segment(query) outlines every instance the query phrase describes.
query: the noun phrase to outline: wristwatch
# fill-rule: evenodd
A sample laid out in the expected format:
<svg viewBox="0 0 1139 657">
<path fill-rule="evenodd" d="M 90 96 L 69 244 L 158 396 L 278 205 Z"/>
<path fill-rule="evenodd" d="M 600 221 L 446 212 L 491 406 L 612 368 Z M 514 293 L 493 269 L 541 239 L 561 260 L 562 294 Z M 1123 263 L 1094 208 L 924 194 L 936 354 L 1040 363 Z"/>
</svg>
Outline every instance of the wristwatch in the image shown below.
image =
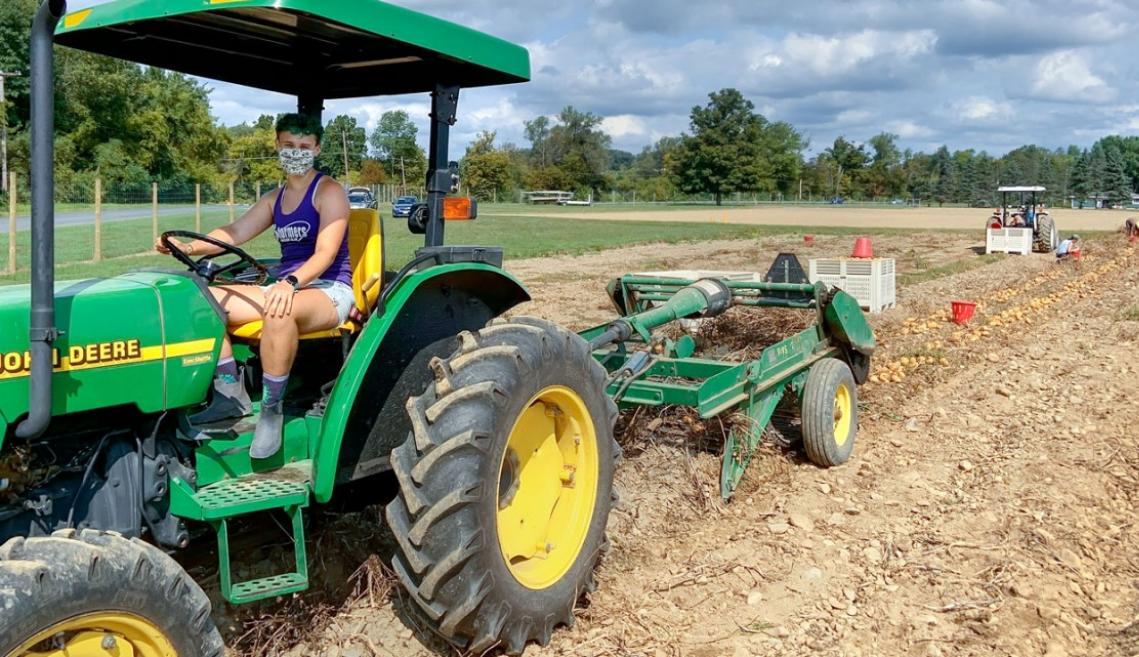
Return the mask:
<svg viewBox="0 0 1139 657">
<path fill-rule="evenodd" d="M 288 275 L 282 280 L 292 286 L 295 292 L 300 290 L 301 286 L 298 278 L 294 275 Z"/>
</svg>

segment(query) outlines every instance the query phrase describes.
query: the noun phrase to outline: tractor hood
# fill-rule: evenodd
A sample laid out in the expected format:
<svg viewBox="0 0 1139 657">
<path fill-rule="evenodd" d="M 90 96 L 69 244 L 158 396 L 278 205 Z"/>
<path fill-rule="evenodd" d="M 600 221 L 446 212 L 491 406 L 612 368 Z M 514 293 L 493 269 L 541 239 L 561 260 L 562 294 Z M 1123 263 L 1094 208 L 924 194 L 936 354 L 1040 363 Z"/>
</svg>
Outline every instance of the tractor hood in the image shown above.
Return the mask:
<svg viewBox="0 0 1139 657">
<path fill-rule="evenodd" d="M 54 344 L 52 416 L 119 406 L 135 407 L 142 412 L 155 412 L 202 402 L 208 390 L 225 325 L 200 287 L 186 274 L 145 272 L 106 279 L 60 282 L 55 287 L 56 323 L 62 334 Z M 30 363 L 28 331 L 29 323 L 30 288 L 25 285 L 0 288 L 0 445 L 11 427 L 27 412 Z"/>
</svg>

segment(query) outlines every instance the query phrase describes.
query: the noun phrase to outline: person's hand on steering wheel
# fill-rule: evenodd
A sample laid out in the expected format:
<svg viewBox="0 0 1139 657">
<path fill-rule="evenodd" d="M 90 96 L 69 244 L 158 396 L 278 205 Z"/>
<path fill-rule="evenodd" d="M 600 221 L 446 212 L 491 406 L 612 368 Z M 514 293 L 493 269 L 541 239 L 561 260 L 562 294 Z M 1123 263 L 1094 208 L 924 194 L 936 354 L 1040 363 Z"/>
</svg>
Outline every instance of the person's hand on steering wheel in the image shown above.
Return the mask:
<svg viewBox="0 0 1139 657">
<path fill-rule="evenodd" d="M 211 236 L 189 231 L 176 230 L 163 233 L 155 247 L 158 252 L 171 255 L 209 283 L 260 285 L 270 276 L 266 266 L 235 245 L 223 241 Z M 191 256 L 195 255 L 194 243 L 204 244 L 203 254 L 195 261 Z M 227 264 L 216 261 L 226 257 L 236 260 Z M 176 237 L 193 240 L 187 244 L 176 239 Z"/>
<path fill-rule="evenodd" d="M 192 243 L 185 243 L 173 238 L 168 238 L 170 245 L 175 247 L 182 251 L 185 255 L 192 256 L 194 252 Z M 164 255 L 171 255 L 171 250 L 164 242 L 161 236 L 155 242 L 154 247 L 157 252 Z"/>
</svg>

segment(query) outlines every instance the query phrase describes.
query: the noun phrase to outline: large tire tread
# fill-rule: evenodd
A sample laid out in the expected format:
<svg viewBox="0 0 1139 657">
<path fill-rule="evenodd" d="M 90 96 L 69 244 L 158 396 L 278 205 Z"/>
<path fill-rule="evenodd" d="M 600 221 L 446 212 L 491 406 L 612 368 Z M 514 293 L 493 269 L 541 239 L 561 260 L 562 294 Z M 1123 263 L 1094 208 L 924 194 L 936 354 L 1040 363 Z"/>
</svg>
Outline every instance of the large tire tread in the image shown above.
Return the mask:
<svg viewBox="0 0 1139 657">
<path fill-rule="evenodd" d="M 128 539 L 114 533 L 91 530 L 61 530 L 47 537 L 13 538 L 0 547 L 0 609 L 5 609 L 4 622 L 0 628 L 0 655 L 6 656 L 31 637 L 58 623 L 82 614 L 117 611 L 130 613 L 147 619 L 165 634 L 182 657 L 224 657 L 224 643 L 211 617 L 211 604 L 205 593 L 175 561 L 156 547 L 137 539 Z"/>
<path fill-rule="evenodd" d="M 618 408 L 605 394 L 605 375 L 580 337 L 548 321 L 532 318 L 518 318 L 508 322 L 496 322 L 479 331 L 460 333 L 451 358 L 433 358 L 429 364 L 434 380 L 420 396 L 406 400 L 412 430 L 406 442 L 392 452 L 392 462 L 400 490 L 385 512 L 399 548 L 392 564 L 400 581 L 432 630 L 451 643 L 477 654 L 501 644 L 511 653 L 520 653 L 531 640 L 547 645 L 556 626 L 573 624 L 573 609 L 581 592 L 591 588 L 594 568 L 601 552 L 587 540 L 588 559 L 580 557 L 566 577 L 577 577 L 565 599 L 550 609 L 537 609 L 508 594 L 510 584 L 486 567 L 488 560 L 500 559 L 494 526 L 479 526 L 479 509 L 497 489 L 497 481 L 482 481 L 479 474 L 501 453 L 490 454 L 508 409 L 540 376 L 547 376 L 552 364 L 589 390 L 601 411 L 597 417 L 599 450 L 609 449 L 611 464 L 621 453 L 612 435 Z M 610 505 L 610 491 L 599 491 L 596 503 L 607 517 Z M 598 482 L 611 488 L 612 464 Z"/>
</svg>

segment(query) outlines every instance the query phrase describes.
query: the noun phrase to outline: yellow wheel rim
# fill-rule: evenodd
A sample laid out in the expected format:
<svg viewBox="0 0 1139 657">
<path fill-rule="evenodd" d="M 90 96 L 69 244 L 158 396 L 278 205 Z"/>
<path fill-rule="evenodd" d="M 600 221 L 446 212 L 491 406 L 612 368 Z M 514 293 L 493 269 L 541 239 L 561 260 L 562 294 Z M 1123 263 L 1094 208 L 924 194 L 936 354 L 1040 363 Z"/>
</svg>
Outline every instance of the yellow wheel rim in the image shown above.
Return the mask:
<svg viewBox="0 0 1139 657">
<path fill-rule="evenodd" d="M 852 395 L 847 385 L 843 382 L 836 391 L 834 403 L 834 435 L 835 443 L 840 447 L 845 445 L 849 437 L 852 415 Z"/>
<path fill-rule="evenodd" d="M 529 401 L 511 429 L 501 464 L 497 493 L 497 534 L 502 555 L 512 575 L 527 588 L 538 590 L 547 588 L 561 579 L 575 563 L 589 532 L 596 499 L 599 474 L 596 431 L 585 403 L 577 393 L 565 386 L 552 386 L 542 390 Z"/>
<path fill-rule="evenodd" d="M 11 653 L 15 657 L 177 657 L 177 652 L 164 633 L 149 621 L 125 612 L 101 612 L 83 615 L 57 623 L 35 635 Z"/>
</svg>

